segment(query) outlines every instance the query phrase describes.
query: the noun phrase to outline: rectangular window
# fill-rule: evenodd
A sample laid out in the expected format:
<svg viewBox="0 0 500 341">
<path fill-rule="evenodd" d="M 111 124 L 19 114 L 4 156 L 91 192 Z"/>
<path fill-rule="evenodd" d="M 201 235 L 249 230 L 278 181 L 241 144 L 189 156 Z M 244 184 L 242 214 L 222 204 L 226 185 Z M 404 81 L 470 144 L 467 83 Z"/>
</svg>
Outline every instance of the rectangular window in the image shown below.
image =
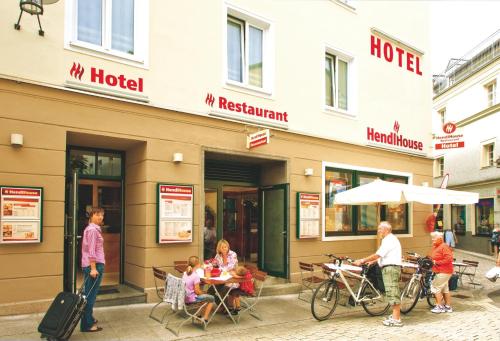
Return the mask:
<svg viewBox="0 0 500 341">
<path fill-rule="evenodd" d="M 444 108 L 440 110 L 439 109 L 438 113 L 440 117 L 441 128 L 442 127 L 443 127 L 445 123 L 446 117 L 446 108 Z"/>
<path fill-rule="evenodd" d="M 335 55 L 327 53 L 325 56 L 325 104 L 330 107 L 344 110 L 348 110 L 348 62 Z"/>
<path fill-rule="evenodd" d="M 490 198 L 491 199 L 479 199 L 479 201 L 476 205 L 476 235 L 490 236 L 494 223 L 494 199 Z"/>
<path fill-rule="evenodd" d="M 268 67 L 267 54 L 265 42 L 269 33 L 270 25 L 258 19 L 251 18 L 248 14 L 243 14 L 239 13 L 235 10 L 228 8 L 227 27 L 227 80 L 234 82 L 241 83 L 241 85 L 260 89 L 265 89 L 269 85 L 266 76 L 266 71 Z"/>
<path fill-rule="evenodd" d="M 490 167 L 494 165 L 494 143 L 487 143 L 489 144 L 484 144 L 482 148 L 482 155 L 481 160 L 482 158 L 481 166 L 484 167 Z"/>
<path fill-rule="evenodd" d="M 444 157 L 440 157 L 434 160 L 434 177 L 440 177 L 444 176 Z"/>
<path fill-rule="evenodd" d="M 76 170 L 80 175 L 82 177 L 94 177 L 119 178 L 122 176 L 123 156 L 121 152 L 112 152 L 97 150 L 88 150 L 73 148 L 71 148 L 69 152 L 69 167 L 67 168 L 71 173 Z"/>
<path fill-rule="evenodd" d="M 381 174 L 342 169 L 331 168 L 327 167 L 325 171 L 325 236 L 354 235 L 374 235 L 377 231 L 377 220 L 378 210 L 377 205 L 335 205 L 334 200 L 336 194 L 355 187 L 372 182 L 378 178 L 388 181 L 403 183 L 407 183 L 407 177 L 399 177 Z M 393 233 L 408 233 L 408 204 L 394 205 L 382 205 L 380 208 L 380 220 L 386 220 L 390 222 L 393 227 Z"/>
<path fill-rule="evenodd" d="M 494 81 L 484 86 L 486 90 L 487 96 L 487 103 L 488 107 L 492 106 L 496 104 L 496 81 Z"/>
<path fill-rule="evenodd" d="M 148 2 L 144 1 L 126 0 L 72 0 L 67 2 L 68 6 L 68 14 L 71 19 L 69 23 L 72 27 L 71 37 L 69 43 L 72 47 L 88 49 L 103 53 L 111 54 L 120 57 L 137 61 L 144 62 L 147 48 L 147 22 L 149 15 L 147 11 L 147 6 Z"/>
<path fill-rule="evenodd" d="M 466 206 L 462 205 L 451 205 L 451 223 L 456 234 L 459 234 L 464 235 L 466 230 Z"/>
</svg>

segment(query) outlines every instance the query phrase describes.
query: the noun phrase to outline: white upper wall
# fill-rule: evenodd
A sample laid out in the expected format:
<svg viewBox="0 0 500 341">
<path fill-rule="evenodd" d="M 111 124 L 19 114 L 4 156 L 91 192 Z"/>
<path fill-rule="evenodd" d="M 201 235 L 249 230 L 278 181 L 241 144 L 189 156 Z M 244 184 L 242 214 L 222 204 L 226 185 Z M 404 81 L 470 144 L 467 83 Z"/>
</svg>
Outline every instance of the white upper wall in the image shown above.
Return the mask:
<svg viewBox="0 0 500 341">
<path fill-rule="evenodd" d="M 109 53 L 102 49 L 90 48 L 75 41 L 74 24 L 76 0 L 67 0 L 46 6 L 41 21 L 46 36 L 39 37 L 36 18 L 23 14 L 20 31 L 6 28 L 20 15 L 18 1 L 0 1 L 0 19 L 5 25 L 0 41 L 4 48 L 1 55 L 0 77 L 15 79 L 68 89 L 77 89 L 142 101 L 152 106 L 172 109 L 195 114 L 255 121 L 255 116 L 218 108 L 220 96 L 230 101 L 286 114 L 287 120 L 260 119 L 260 126 L 275 122 L 282 128 L 295 132 L 363 145 L 369 145 L 425 155 L 431 153 L 431 84 L 428 21 L 428 4 L 422 2 L 352 1 L 354 9 L 336 0 L 306 1 L 256 0 L 165 1 L 161 0 L 136 0 L 136 46 L 135 55 Z M 264 89 L 260 91 L 226 81 L 227 12 L 249 22 L 259 22 L 266 27 L 264 42 Z M 348 62 L 348 111 L 325 106 L 325 52 L 336 54 Z M 367 127 L 379 133 L 389 135 L 394 131 L 411 141 L 422 142 L 422 150 L 367 140 Z M 91 82 L 91 67 L 103 70 L 102 76 L 110 75 L 113 86 Z M 371 54 L 371 35 L 380 40 L 380 58 Z M 85 70 L 80 80 L 69 74 L 74 62 L 76 72 L 79 63 Z M 390 56 L 394 61 L 389 62 L 384 59 L 384 43 Z M 206 103 L 206 97 L 214 99 L 212 107 Z M 120 88 L 120 74 L 124 87 L 130 85 L 129 89 Z M 398 65 L 398 50 L 401 57 L 402 66 Z"/>
</svg>

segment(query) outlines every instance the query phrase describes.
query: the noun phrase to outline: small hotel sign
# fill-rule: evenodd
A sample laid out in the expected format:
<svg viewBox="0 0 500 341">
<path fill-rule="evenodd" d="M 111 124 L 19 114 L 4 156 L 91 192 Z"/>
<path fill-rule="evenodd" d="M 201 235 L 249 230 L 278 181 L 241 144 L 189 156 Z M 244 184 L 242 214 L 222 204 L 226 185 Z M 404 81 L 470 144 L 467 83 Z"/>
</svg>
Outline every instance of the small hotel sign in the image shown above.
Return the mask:
<svg viewBox="0 0 500 341">
<path fill-rule="evenodd" d="M 463 140 L 463 134 L 459 131 L 458 131 L 456 126 L 453 122 L 449 122 L 444 124 L 442 128 L 444 135 L 434 135 L 433 138 L 436 142 L 435 145 L 435 149 L 438 150 L 451 149 L 458 148 L 462 148 L 466 145 Z"/>
<path fill-rule="evenodd" d="M 247 148 L 249 149 L 260 146 L 266 144 L 270 143 L 270 133 L 269 129 L 265 129 L 249 135 L 247 137 Z"/>
</svg>

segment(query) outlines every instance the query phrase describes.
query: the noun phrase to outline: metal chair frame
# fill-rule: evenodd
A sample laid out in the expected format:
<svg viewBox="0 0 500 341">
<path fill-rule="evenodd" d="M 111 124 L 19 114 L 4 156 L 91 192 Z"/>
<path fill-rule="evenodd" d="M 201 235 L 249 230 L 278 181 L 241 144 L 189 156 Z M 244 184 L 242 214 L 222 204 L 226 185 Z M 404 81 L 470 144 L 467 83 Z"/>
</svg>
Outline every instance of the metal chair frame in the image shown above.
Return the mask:
<svg viewBox="0 0 500 341">
<path fill-rule="evenodd" d="M 152 267 L 153 273 L 156 292 L 157 295 L 160 300 L 161 301 L 154 305 L 149 315 L 149 317 L 153 319 L 162 324 L 169 311 L 167 310 L 164 312 L 161 319 L 158 318 L 153 315 L 155 309 L 159 307 L 162 303 L 166 303 L 164 300 L 165 287 L 167 275 L 166 271 L 164 271 L 157 267 Z M 161 281 L 162 286 L 158 286 L 158 281 Z"/>
<path fill-rule="evenodd" d="M 298 299 L 307 302 L 311 302 L 308 300 L 303 298 L 304 290 L 306 289 L 311 291 L 311 298 L 314 291 L 316 285 L 321 283 L 326 279 L 323 277 L 319 277 L 314 274 L 314 264 L 310 263 L 300 262 L 299 260 L 299 265 L 301 277 L 301 283 L 302 287 L 300 293 L 299 291 Z"/>
<path fill-rule="evenodd" d="M 240 296 L 241 304 L 244 308 L 239 312 L 237 319 L 238 324 L 243 314 L 244 315 L 247 312 L 254 317 L 263 322 L 262 318 L 255 308 L 258 303 L 259 302 L 264 284 L 267 277 L 267 273 L 262 271 L 257 270 L 252 273 L 254 284 L 257 282 L 261 282 L 257 292 L 255 296 Z"/>
</svg>

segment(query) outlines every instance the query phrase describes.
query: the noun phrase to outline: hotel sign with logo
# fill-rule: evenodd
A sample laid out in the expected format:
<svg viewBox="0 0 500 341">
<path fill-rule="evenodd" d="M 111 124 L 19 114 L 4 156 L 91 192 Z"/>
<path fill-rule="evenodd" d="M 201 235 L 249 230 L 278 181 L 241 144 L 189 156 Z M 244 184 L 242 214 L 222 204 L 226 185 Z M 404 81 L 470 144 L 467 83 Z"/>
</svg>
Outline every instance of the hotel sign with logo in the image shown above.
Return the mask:
<svg viewBox="0 0 500 341">
<path fill-rule="evenodd" d="M 393 127 L 393 132 L 380 132 L 371 127 L 367 127 L 367 139 L 370 144 L 386 147 L 393 147 L 415 153 L 423 152 L 423 142 L 409 138 L 399 133 L 400 125 L 398 121 L 395 121 Z"/>
<path fill-rule="evenodd" d="M 69 80 L 64 84 L 68 87 L 108 95 L 146 102 L 149 101 L 148 97 L 144 95 L 144 81 L 142 77 L 134 78 L 121 74 L 114 74 L 103 69 L 91 66 L 92 67 L 85 67 L 79 63 L 73 62 L 72 66 L 68 69 Z"/>
<path fill-rule="evenodd" d="M 435 142 L 435 149 L 438 150 L 451 149 L 458 148 L 462 148 L 466 145 L 463 140 L 464 138 L 463 134 L 459 131 L 454 123 L 450 122 L 444 124 L 442 128 L 444 135 L 434 135 L 433 138 Z"/>
</svg>

